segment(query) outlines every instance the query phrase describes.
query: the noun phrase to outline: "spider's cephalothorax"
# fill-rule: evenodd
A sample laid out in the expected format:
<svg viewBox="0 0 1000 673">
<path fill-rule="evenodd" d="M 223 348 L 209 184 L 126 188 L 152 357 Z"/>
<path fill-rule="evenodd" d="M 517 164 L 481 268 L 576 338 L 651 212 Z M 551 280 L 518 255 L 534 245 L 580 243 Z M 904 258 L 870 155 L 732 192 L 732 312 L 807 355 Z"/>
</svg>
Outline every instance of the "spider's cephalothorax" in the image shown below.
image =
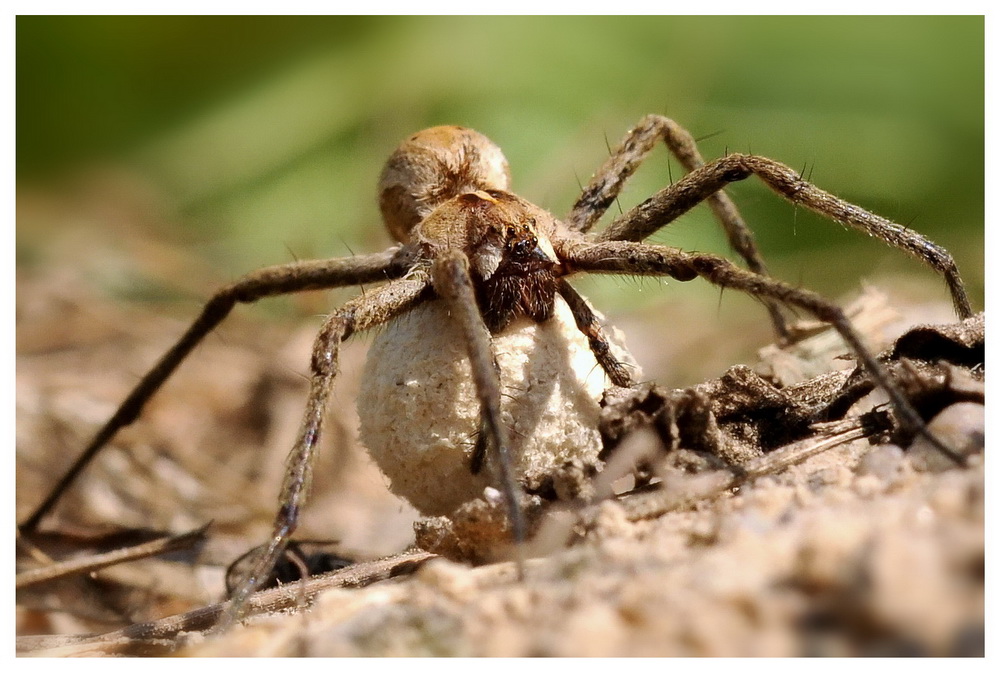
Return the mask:
<svg viewBox="0 0 1000 673">
<path fill-rule="evenodd" d="M 385 325 L 384 333 L 404 334 L 407 323 L 417 324 L 417 340 L 382 348 L 382 358 L 403 366 L 379 377 L 388 396 L 402 400 L 426 372 L 447 364 L 437 356 L 450 347 L 448 358 L 465 362 L 465 369 L 446 369 L 465 381 L 441 380 L 441 386 L 466 385 L 478 419 L 444 456 L 425 454 L 401 470 L 402 477 L 419 472 L 422 491 L 406 496 L 416 503 L 423 492 L 471 479 L 474 489 L 454 490 L 458 502 L 487 482 L 502 491 L 514 541 L 525 541 L 527 530 L 519 505 L 522 483 L 537 493 L 546 493 L 547 465 L 568 463 L 562 452 L 576 440 L 542 445 L 545 460 L 529 469 L 513 449 L 512 437 L 526 440 L 566 421 L 567 411 L 587 404 L 551 392 L 579 388 L 579 380 L 559 373 L 571 369 L 569 353 L 583 351 L 591 359 L 580 370 L 596 370 L 617 386 L 630 386 L 632 378 L 592 309 L 566 280 L 573 273 L 604 273 L 669 277 L 686 281 L 696 277 L 755 296 L 766 304 L 780 340 L 789 340 L 783 308 L 804 310 L 835 328 L 870 379 L 890 396 L 902 436 L 921 434 L 957 463 L 963 460 L 928 432 L 921 417 L 837 305 L 816 294 L 769 277 L 749 228 L 722 190 L 727 184 L 754 175 L 785 200 L 877 238 L 922 260 L 945 279 L 959 318 L 970 317 L 972 310 L 955 262 L 944 249 L 910 230 L 824 192 L 781 163 L 756 155 L 733 154 L 705 163 L 691 135 L 670 119 L 650 114 L 635 126 L 591 179 L 571 211 L 561 220 L 511 193 L 508 163 L 497 146 L 479 133 L 457 126 L 435 127 L 409 137 L 390 157 L 379 181 L 379 200 L 385 223 L 398 245 L 379 253 L 284 264 L 252 272 L 215 293 L 190 327 L 137 385 L 20 530 L 32 532 L 86 465 L 121 429 L 136 420 L 145 404 L 193 349 L 237 304 L 304 290 L 378 284 L 329 314 L 319 332 L 310 361 L 311 383 L 301 426 L 290 452 L 273 534 L 233 596 L 227 621 L 237 617 L 248 596 L 264 581 L 288 544 L 307 496 L 313 462 L 338 366 L 340 344 L 354 333 Z M 645 243 L 645 239 L 702 201 L 708 202 L 746 268 L 718 256 Z M 662 140 L 688 173 L 616 219 L 601 232 L 589 233 L 645 157 Z M 412 414 L 367 411 L 375 426 L 395 427 L 397 457 L 435 446 L 434 418 L 447 415 L 448 394 L 438 403 L 423 405 Z M 531 425 L 502 405 L 515 387 L 503 384 L 511 371 L 529 376 L 519 388 L 543 392 L 544 404 L 525 406 Z M 503 340 L 527 333 L 527 345 L 503 355 Z M 469 441 L 477 431 L 486 441 Z M 578 416 L 581 428 L 593 422 Z M 484 458 L 491 470 L 479 471 Z M 418 349 L 437 338 L 432 348 Z"/>
<path fill-rule="evenodd" d="M 440 126 L 421 131 L 404 141 L 388 160 L 380 178 L 379 203 L 388 229 L 400 242 L 416 242 L 425 261 L 434 259 L 445 249 L 460 249 L 469 259 L 479 307 L 489 330 L 496 334 L 517 317 L 524 315 L 539 323 L 550 316 L 555 294 L 558 260 L 550 242 L 556 223 L 550 214 L 509 192 L 510 175 L 507 161 L 499 147 L 482 134 L 464 127 Z"/>
<path fill-rule="evenodd" d="M 551 216 L 509 192 L 490 190 L 463 194 L 441 205 L 416 228 L 414 236 L 428 260 L 435 258 L 440 251 L 459 244 L 463 253 L 468 257 L 478 305 L 487 326 L 492 333 L 500 332 L 517 317 L 525 316 L 537 322 L 545 321 L 551 314 L 556 292 L 556 281 L 560 273 L 558 259 L 548 238 L 554 226 Z"/>
</svg>

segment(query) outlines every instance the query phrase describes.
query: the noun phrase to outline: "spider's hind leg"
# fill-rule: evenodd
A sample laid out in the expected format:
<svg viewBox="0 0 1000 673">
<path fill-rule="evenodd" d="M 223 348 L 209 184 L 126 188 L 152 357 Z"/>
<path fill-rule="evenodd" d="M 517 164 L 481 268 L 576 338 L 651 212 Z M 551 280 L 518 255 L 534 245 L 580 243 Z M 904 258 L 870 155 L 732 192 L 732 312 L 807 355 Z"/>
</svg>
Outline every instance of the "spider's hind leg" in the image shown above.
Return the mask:
<svg viewBox="0 0 1000 673">
<path fill-rule="evenodd" d="M 802 178 L 796 171 L 778 161 L 755 155 L 731 154 L 700 167 L 616 219 L 596 237 L 600 241 L 641 241 L 701 202 L 718 194 L 726 185 L 755 175 L 769 188 L 787 201 L 804 207 L 826 218 L 869 235 L 918 259 L 943 277 L 949 290 L 956 313 L 960 319 L 970 318 L 973 312 L 954 258 L 946 250 L 915 231 L 870 212 L 820 189 Z"/>
<path fill-rule="evenodd" d="M 661 139 L 687 172 L 695 171 L 705 165 L 694 137 L 675 121 L 660 115 L 648 115 L 627 133 L 621 144 L 611 151 L 611 155 L 591 179 L 574 205 L 566 221 L 570 228 L 582 232 L 589 231 L 620 193 L 629 177 L 634 173 Z M 720 189 L 701 197 L 706 201 L 725 232 L 730 245 L 745 261 L 748 268 L 755 273 L 767 275 L 768 271 L 756 244 L 753 234 L 731 199 Z M 770 315 L 779 343 L 786 343 L 791 339 L 787 323 L 777 303 L 769 299 L 763 299 Z M 619 229 L 613 239 L 639 241 L 654 232 Z M 658 227 L 666 226 L 673 218 L 660 220 Z M 605 241 L 611 238 L 602 236 Z"/>
<path fill-rule="evenodd" d="M 885 367 L 867 346 L 861 336 L 840 307 L 814 292 L 789 285 L 781 281 L 742 269 L 724 258 L 710 254 L 688 253 L 670 247 L 623 241 L 609 241 L 598 243 L 582 243 L 568 251 L 567 259 L 573 267 L 583 271 L 643 275 L 662 275 L 685 281 L 700 277 L 720 287 L 734 289 L 756 297 L 767 297 L 786 305 L 803 309 L 835 328 L 874 383 L 887 393 L 896 412 L 898 422 L 905 433 L 923 436 L 937 449 L 957 464 L 965 464 L 965 459 L 931 433 L 922 418 Z"/>
</svg>

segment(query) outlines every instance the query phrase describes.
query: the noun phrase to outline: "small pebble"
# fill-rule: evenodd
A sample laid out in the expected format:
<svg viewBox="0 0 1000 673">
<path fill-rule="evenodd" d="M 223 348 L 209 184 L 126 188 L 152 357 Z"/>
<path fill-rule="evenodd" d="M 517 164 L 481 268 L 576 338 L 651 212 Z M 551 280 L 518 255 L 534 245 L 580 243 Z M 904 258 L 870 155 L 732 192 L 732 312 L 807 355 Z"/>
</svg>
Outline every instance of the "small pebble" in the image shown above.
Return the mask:
<svg viewBox="0 0 1000 673">
<path fill-rule="evenodd" d="M 928 430 L 949 447 L 961 455 L 966 456 L 982 452 L 985 444 L 985 407 L 981 404 L 970 402 L 952 404 L 934 417 L 928 425 Z M 943 454 L 924 437 L 918 437 L 911 446 L 909 452 L 911 462 L 915 470 L 927 472 L 940 472 L 956 467 L 955 462 Z"/>
<path fill-rule="evenodd" d="M 859 476 L 871 475 L 885 482 L 894 483 L 899 476 L 904 464 L 904 452 L 899 446 L 891 444 L 875 447 L 860 459 L 857 472 Z"/>
</svg>

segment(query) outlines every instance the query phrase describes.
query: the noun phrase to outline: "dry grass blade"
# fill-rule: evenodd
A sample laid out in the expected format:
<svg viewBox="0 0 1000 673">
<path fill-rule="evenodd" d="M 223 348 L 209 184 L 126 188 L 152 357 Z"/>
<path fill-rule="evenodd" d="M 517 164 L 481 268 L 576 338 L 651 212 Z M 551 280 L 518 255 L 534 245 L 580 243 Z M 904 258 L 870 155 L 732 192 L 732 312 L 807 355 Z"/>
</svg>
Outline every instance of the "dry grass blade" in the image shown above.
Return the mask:
<svg viewBox="0 0 1000 673">
<path fill-rule="evenodd" d="M 165 537 L 160 539 L 112 551 L 54 563 L 43 567 L 19 572 L 16 577 L 16 588 L 21 589 L 30 587 L 57 579 L 91 572 L 119 564 L 196 546 L 204 540 L 206 531 L 210 523 L 198 529 L 174 536 Z"/>
<path fill-rule="evenodd" d="M 693 475 L 667 475 L 663 482 L 619 495 L 617 501 L 623 506 L 626 518 L 631 521 L 655 518 L 701 501 L 719 496 L 728 490 L 762 476 L 774 474 L 835 447 L 871 435 L 881 430 L 860 418 L 854 418 L 843 421 L 816 424 L 817 435 L 788 445 L 751 461 L 745 465 Z M 585 521 L 599 515 L 600 503 L 613 497 L 612 482 L 628 473 L 638 461 L 648 458 L 649 447 L 656 444 L 642 435 L 652 435 L 651 431 L 644 429 L 632 434 L 613 457 L 605 473 L 600 474 L 596 480 L 593 497 L 573 512 L 573 508 L 553 508 L 530 547 L 532 554 L 541 555 L 563 547 L 580 519 Z"/>
<path fill-rule="evenodd" d="M 228 608 L 228 600 L 181 614 L 150 622 L 135 624 L 119 630 L 95 636 L 60 636 L 22 637 L 17 639 L 17 653 L 42 656 L 124 655 L 147 656 L 169 653 L 184 645 L 190 634 L 200 634 L 212 628 Z M 410 573 L 434 555 L 421 551 L 415 551 L 395 556 L 359 564 L 310 580 L 290 584 L 257 593 L 247 601 L 245 617 L 271 613 L 297 607 L 324 591 L 336 587 L 361 587 L 382 580 Z"/>
<path fill-rule="evenodd" d="M 669 478 L 656 489 L 629 493 L 620 498 L 628 519 L 633 521 L 658 517 L 666 513 L 721 494 L 727 490 L 754 479 L 776 473 L 835 447 L 870 435 L 877 431 L 857 417 L 843 421 L 825 425 L 833 426 L 815 436 L 791 444 L 754 460 L 740 469 L 715 471 L 701 475 L 680 477 L 675 481 Z"/>
</svg>

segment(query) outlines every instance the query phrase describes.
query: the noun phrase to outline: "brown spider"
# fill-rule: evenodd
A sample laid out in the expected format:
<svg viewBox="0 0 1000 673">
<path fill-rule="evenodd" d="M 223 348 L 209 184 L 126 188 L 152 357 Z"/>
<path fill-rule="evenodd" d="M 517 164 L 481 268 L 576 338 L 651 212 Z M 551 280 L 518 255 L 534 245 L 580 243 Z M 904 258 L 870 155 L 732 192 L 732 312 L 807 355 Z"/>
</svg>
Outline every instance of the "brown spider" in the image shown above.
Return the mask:
<svg viewBox="0 0 1000 673">
<path fill-rule="evenodd" d="M 650 115 L 633 128 L 591 180 L 564 221 L 510 192 L 508 163 L 498 147 L 478 132 L 455 126 L 433 127 L 409 137 L 389 158 L 379 183 L 380 207 L 388 229 L 399 244 L 383 252 L 346 258 L 289 263 L 257 270 L 217 292 L 181 338 L 142 379 L 47 498 L 20 527 L 32 531 L 83 468 L 118 431 L 136 420 L 145 404 L 197 344 L 226 317 L 236 304 L 293 292 L 382 282 L 378 288 L 348 302 L 327 318 L 316 339 L 311 360 L 311 384 L 302 425 L 289 457 L 273 534 L 233 596 L 229 620 L 239 615 L 240 606 L 268 575 L 290 540 L 307 494 L 312 462 L 338 365 L 339 345 L 352 334 L 394 321 L 422 304 L 443 305 L 468 357 L 480 414 L 478 437 L 459 458 L 467 474 L 480 473 L 486 463 L 497 473 L 488 479 L 502 492 L 514 541 L 524 542 L 527 529 L 519 506 L 523 475 L 512 449 L 510 430 L 501 419 L 501 377 L 492 342 L 515 322 L 547 323 L 561 297 L 599 366 L 615 386 L 630 387 L 634 378 L 615 352 L 593 310 L 566 279 L 579 272 L 666 276 L 685 282 L 699 276 L 718 286 L 742 291 L 764 300 L 780 339 L 789 335 L 780 306 L 804 309 L 836 329 L 875 382 L 887 392 L 902 425 L 927 437 L 957 462 L 962 459 L 928 433 L 920 417 L 838 307 L 815 293 L 769 278 L 750 231 L 722 189 L 728 184 L 755 175 L 784 199 L 876 237 L 921 259 L 946 279 L 958 317 L 970 317 L 972 311 L 954 260 L 946 251 L 919 234 L 822 191 L 783 164 L 760 156 L 732 154 L 705 164 L 691 135 L 668 118 Z M 703 200 L 707 201 L 749 269 L 742 269 L 722 257 L 641 242 Z M 587 233 L 618 195 L 626 181 L 661 138 L 689 173 L 618 218 L 599 234 Z"/>
</svg>

